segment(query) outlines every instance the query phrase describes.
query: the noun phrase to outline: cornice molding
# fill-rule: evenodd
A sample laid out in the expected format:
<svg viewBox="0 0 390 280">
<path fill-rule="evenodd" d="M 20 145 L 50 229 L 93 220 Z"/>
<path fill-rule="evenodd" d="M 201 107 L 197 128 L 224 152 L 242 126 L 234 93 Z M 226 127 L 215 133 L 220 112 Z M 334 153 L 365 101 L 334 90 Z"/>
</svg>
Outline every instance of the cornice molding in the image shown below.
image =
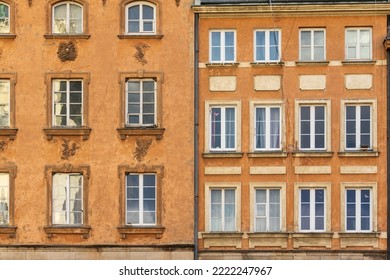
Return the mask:
<svg viewBox="0 0 390 280">
<path fill-rule="evenodd" d="M 275 5 L 271 7 L 270 6 L 252 5 L 248 6 L 240 5 L 212 6 L 194 6 L 193 8 L 194 12 L 200 14 L 201 17 L 208 17 L 212 18 L 219 17 L 249 17 L 294 16 L 316 16 L 320 15 L 325 16 L 342 16 L 349 15 L 353 16 L 360 15 L 358 16 L 369 15 L 386 15 L 390 13 L 390 3 L 386 4 L 356 4 L 346 5 L 342 4 L 338 5 L 291 5 Z"/>
</svg>

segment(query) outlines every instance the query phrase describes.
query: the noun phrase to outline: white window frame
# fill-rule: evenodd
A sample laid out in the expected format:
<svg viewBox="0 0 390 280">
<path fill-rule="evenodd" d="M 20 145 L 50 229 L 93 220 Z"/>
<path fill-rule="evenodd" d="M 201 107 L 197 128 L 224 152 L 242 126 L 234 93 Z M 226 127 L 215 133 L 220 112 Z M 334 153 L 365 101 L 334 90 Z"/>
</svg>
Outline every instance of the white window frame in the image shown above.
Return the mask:
<svg viewBox="0 0 390 280">
<path fill-rule="evenodd" d="M 53 79 L 52 82 L 52 126 L 55 127 L 80 127 L 84 126 L 84 81 L 81 79 Z M 81 125 L 73 125 L 69 123 L 71 122 L 70 115 L 70 82 L 72 82 L 73 81 L 77 81 L 81 82 Z M 66 125 L 56 125 L 55 104 L 56 106 L 55 99 L 55 88 L 54 84 L 57 82 L 62 82 L 60 81 L 65 81 L 67 86 L 66 87 L 66 119 L 67 117 Z"/>
<path fill-rule="evenodd" d="M 236 37 L 236 31 L 234 30 L 218 30 L 214 29 L 209 31 L 209 61 L 212 63 L 234 63 L 236 60 L 236 50 L 237 46 Z M 220 33 L 221 35 L 221 42 L 220 49 L 221 47 L 220 54 L 220 60 L 213 60 L 212 55 L 212 34 L 215 33 Z M 227 60 L 226 57 L 225 51 L 226 45 L 225 34 L 229 32 L 233 32 L 234 40 L 234 46 L 233 44 L 234 50 L 234 58 L 231 60 Z"/>
<path fill-rule="evenodd" d="M 269 224 L 269 215 L 266 216 L 267 222 L 267 230 L 263 232 L 286 232 L 286 183 L 282 182 L 250 182 L 250 218 L 251 216 L 250 231 L 255 232 L 261 233 L 262 231 L 256 231 L 256 190 L 266 190 L 268 194 L 268 190 L 279 190 L 280 199 L 279 204 L 280 202 L 280 229 L 277 231 L 270 231 L 268 226 Z M 267 200 L 267 205 L 269 205 L 269 200 Z"/>
<path fill-rule="evenodd" d="M 342 150 L 347 152 L 350 151 L 377 151 L 377 103 L 376 99 L 347 99 L 345 100 L 341 100 L 341 105 L 340 128 L 341 126 L 340 133 L 340 146 Z M 357 107 L 366 106 L 370 106 L 371 119 L 370 124 L 371 125 L 370 130 L 370 141 L 371 145 L 367 148 L 363 147 L 360 147 L 360 132 L 360 127 L 356 132 L 356 148 L 347 148 L 346 135 L 346 106 L 359 106 Z M 360 122 L 360 115 L 359 117 L 359 124 Z"/>
<path fill-rule="evenodd" d="M 372 28 L 368 27 L 356 27 L 352 28 L 346 28 L 345 31 L 345 56 L 346 60 L 372 60 Z M 361 58 L 361 50 L 362 46 L 360 40 L 360 32 L 363 31 L 369 31 L 370 36 L 369 47 L 369 57 L 367 58 Z M 357 33 L 357 40 L 356 44 L 352 45 L 356 48 L 356 57 L 349 57 L 348 46 L 349 48 L 347 35 L 348 31 L 356 31 Z"/>
<path fill-rule="evenodd" d="M 271 63 L 276 63 L 281 61 L 281 30 L 279 29 L 255 29 L 253 38 L 254 38 L 254 62 Z M 266 59 L 262 60 L 257 59 L 257 38 L 258 32 L 264 32 L 265 34 L 265 58 Z M 278 32 L 277 40 L 278 40 L 277 50 L 278 54 L 278 59 L 274 60 L 275 59 L 270 59 L 270 51 L 271 47 L 270 42 L 270 33 L 272 32 Z"/>
<path fill-rule="evenodd" d="M 8 85 L 8 90 L 7 94 L 8 94 L 6 103 L 1 103 L 0 104 L 1 105 L 8 106 L 8 111 L 7 124 L 5 125 L 1 125 L 0 123 L 0 127 L 10 127 L 11 119 L 11 112 L 12 108 L 10 108 L 11 106 L 11 83 L 10 79 L 0 79 L 0 83 L 7 83 Z M 0 101 L 1 102 L 1 99 Z"/>
<path fill-rule="evenodd" d="M 210 130 L 209 132 L 210 138 L 209 142 L 210 144 L 210 148 L 209 146 L 210 151 L 235 151 L 237 146 L 237 109 L 235 106 L 225 105 L 220 106 L 216 105 L 216 106 L 212 105 L 214 106 L 210 106 L 209 111 L 210 126 Z M 213 148 L 212 145 L 212 136 L 213 138 L 212 131 L 213 131 L 212 124 L 212 116 L 211 116 L 213 107 L 214 108 L 222 109 L 221 110 L 221 141 L 221 147 L 219 148 Z M 235 144 L 233 148 L 227 148 L 226 145 L 226 109 L 234 109 L 235 121 L 234 141 L 234 145 Z"/>
<path fill-rule="evenodd" d="M 299 31 L 299 60 L 302 61 L 325 61 L 326 59 L 326 29 L 322 28 L 301 28 Z M 314 58 L 315 53 L 314 50 L 316 46 L 315 47 L 314 40 L 314 32 L 318 32 L 319 31 L 323 31 L 324 41 L 323 50 L 324 48 L 323 55 L 323 59 L 319 60 Z M 310 59 L 308 60 L 303 60 L 302 57 L 302 50 L 301 33 L 304 32 L 308 32 L 309 30 L 311 35 L 310 50 Z"/>
<path fill-rule="evenodd" d="M 157 223 L 157 198 L 158 200 L 157 193 L 157 174 L 155 173 L 127 173 L 125 183 L 126 181 L 125 192 L 125 222 L 127 226 L 132 225 L 133 225 L 140 226 L 138 225 L 147 226 L 155 226 Z M 136 223 L 132 224 L 127 222 L 128 220 L 128 214 L 127 207 L 128 203 L 131 203 L 127 197 L 127 193 L 129 188 L 127 180 L 127 175 L 133 175 L 138 176 L 139 184 L 138 188 L 139 192 L 138 202 L 139 204 L 139 208 L 138 213 L 139 223 Z M 147 223 L 143 221 L 144 207 L 143 209 L 144 195 L 144 180 L 143 180 L 145 175 L 153 175 L 155 180 L 154 191 L 155 191 L 154 204 L 155 209 L 154 210 L 154 223 Z"/>
<path fill-rule="evenodd" d="M 319 183 L 303 183 L 299 182 L 294 184 L 294 193 L 295 197 L 294 210 L 295 208 L 294 214 L 295 220 L 294 224 L 294 228 L 296 232 L 330 232 L 331 228 L 331 183 L 327 182 Z M 314 220 L 311 219 L 315 219 L 315 213 L 312 218 L 312 212 L 310 212 L 311 216 L 310 217 L 311 221 L 309 230 L 301 230 L 301 190 L 303 189 L 307 189 L 311 190 L 322 189 L 324 190 L 324 230 L 316 230 L 315 227 Z M 312 200 L 309 201 L 312 203 Z"/>
<path fill-rule="evenodd" d="M 309 151 L 313 150 L 318 151 L 329 151 L 331 146 L 330 141 L 330 123 L 331 125 L 330 116 L 331 111 L 330 106 L 330 100 L 296 100 L 296 104 L 295 108 L 296 112 L 296 137 L 298 145 L 298 149 L 302 151 Z M 314 131 L 315 124 L 315 113 L 314 106 L 324 106 L 325 110 L 324 111 L 325 114 L 324 119 L 325 123 L 324 128 L 324 148 L 315 148 L 315 129 Z M 310 148 L 301 148 L 301 106 L 309 106 L 311 115 L 310 120 Z"/>
<path fill-rule="evenodd" d="M 156 12 L 157 6 L 149 2 L 139 1 L 137 2 L 132 2 L 125 6 L 125 34 L 130 34 L 128 35 L 137 34 L 156 34 Z M 129 20 L 130 22 L 129 13 L 129 8 L 134 6 L 139 6 L 140 18 L 138 19 L 139 21 L 139 32 L 130 32 L 129 29 Z M 153 11 L 153 20 L 144 20 L 142 12 L 143 11 L 142 7 L 145 6 L 152 7 Z M 144 31 L 143 29 L 143 25 L 144 21 L 149 21 L 151 21 L 153 26 L 152 31 Z"/>
<path fill-rule="evenodd" d="M 372 232 L 377 232 L 377 215 L 378 211 L 377 206 L 378 201 L 377 192 L 377 182 L 342 182 L 340 190 L 340 199 L 342 204 L 341 207 L 341 228 L 342 232 L 346 232 L 350 233 L 359 232 L 365 233 Z M 359 221 L 357 225 L 355 230 L 347 230 L 347 198 L 346 191 L 349 190 L 355 190 L 360 192 L 362 190 L 370 190 L 370 230 L 360 230 L 360 221 L 361 216 L 357 216 L 358 212 L 356 212 L 356 217 Z M 359 203 L 356 199 L 356 207 L 360 208 L 360 200 Z"/>
<path fill-rule="evenodd" d="M 157 126 L 157 82 L 153 79 L 127 79 L 126 81 L 125 108 L 125 122 L 126 126 L 131 127 L 153 127 Z M 140 99 L 139 106 L 140 104 L 139 122 L 140 123 L 130 123 L 129 120 L 129 116 L 128 107 L 129 103 L 128 98 L 129 91 L 128 86 L 128 82 L 139 82 L 140 84 L 140 92 L 139 90 Z M 154 107 L 153 111 L 154 117 L 153 124 L 143 124 L 143 107 L 144 103 L 143 100 L 143 96 L 144 92 L 143 87 L 144 82 L 153 82 L 154 84 Z"/>
<path fill-rule="evenodd" d="M 253 109 L 254 113 L 254 125 L 253 123 L 254 129 L 254 136 L 253 143 L 254 151 L 280 151 L 282 148 L 283 136 L 282 138 L 283 124 L 282 120 L 283 118 L 282 113 L 283 115 L 282 107 L 279 105 L 269 105 L 255 104 Z M 265 132 L 266 136 L 265 143 L 265 147 L 263 148 L 258 148 L 256 147 L 257 139 L 257 131 L 256 133 L 257 125 L 257 109 L 259 108 L 264 108 L 266 113 L 266 130 Z M 271 119 L 270 121 L 271 116 L 270 111 L 275 108 L 279 109 L 279 147 L 275 148 L 271 148 Z"/>
<path fill-rule="evenodd" d="M 54 173 L 52 177 L 53 182 L 52 185 L 52 222 L 53 225 L 65 225 L 78 226 L 83 224 L 84 222 L 84 184 L 83 179 L 84 181 L 83 174 L 81 173 Z M 66 210 L 65 208 L 66 216 L 66 222 L 62 224 L 63 223 L 56 223 L 55 221 L 55 217 L 54 213 L 57 212 L 54 208 L 55 203 L 55 199 L 54 190 L 56 187 L 54 184 L 54 177 L 58 174 L 67 175 L 66 188 Z M 81 197 L 80 201 L 81 205 L 81 213 L 80 218 L 81 216 L 81 222 L 79 223 L 71 223 L 70 220 L 70 214 L 74 211 L 70 211 L 70 177 L 72 176 L 76 176 L 81 178 Z M 64 211 L 60 211 L 58 212 L 62 212 Z"/>
<path fill-rule="evenodd" d="M 10 212 L 11 208 L 10 203 L 10 198 L 11 192 L 10 187 L 10 174 L 5 172 L 0 172 L 0 176 L 6 176 L 5 181 L 8 183 L 5 185 L 0 185 L 0 226 L 6 226 L 10 224 Z"/>
<path fill-rule="evenodd" d="M 235 190 L 235 228 L 234 232 L 240 232 L 241 230 L 241 183 L 237 182 L 238 183 L 214 182 L 206 182 L 205 185 L 205 232 L 232 232 L 234 231 L 223 231 L 223 225 L 224 217 L 222 214 L 222 231 L 211 231 L 211 222 L 212 224 L 211 217 L 211 190 L 223 190 L 227 189 L 231 190 Z"/>
<path fill-rule="evenodd" d="M 345 129 L 346 127 L 345 140 L 346 145 L 345 148 L 347 150 L 359 150 L 363 149 L 362 145 L 361 144 L 361 138 L 362 134 L 361 129 L 361 121 L 362 123 L 361 114 L 361 108 L 362 106 L 369 107 L 370 111 L 370 145 L 364 149 L 372 150 L 372 107 L 373 106 L 369 105 L 345 104 L 345 110 L 347 110 L 347 107 L 355 107 L 356 109 L 355 120 L 356 124 L 355 129 L 355 139 L 356 143 L 355 147 L 351 148 L 347 147 L 347 113 L 344 115 L 346 116 L 345 121 Z"/>
<path fill-rule="evenodd" d="M 10 14 L 11 12 L 10 8 L 11 9 L 10 5 L 6 4 L 8 3 L 2 2 L 0 0 L 0 6 L 3 5 L 8 9 L 8 17 L 6 17 L 0 18 L 2 20 L 8 21 L 7 22 L 8 24 L 4 26 L 9 30 L 5 30 L 4 32 L 0 32 L 0 34 L 9 34 L 11 30 L 11 18 Z"/>
<path fill-rule="evenodd" d="M 76 2 L 64 1 L 56 4 L 52 6 L 52 33 L 55 34 L 83 34 L 84 32 L 84 6 Z M 80 6 L 81 10 L 81 30 L 80 32 L 72 33 L 70 31 L 70 5 Z M 62 5 L 66 5 L 66 32 L 62 33 L 58 32 L 55 32 L 55 8 Z"/>
</svg>

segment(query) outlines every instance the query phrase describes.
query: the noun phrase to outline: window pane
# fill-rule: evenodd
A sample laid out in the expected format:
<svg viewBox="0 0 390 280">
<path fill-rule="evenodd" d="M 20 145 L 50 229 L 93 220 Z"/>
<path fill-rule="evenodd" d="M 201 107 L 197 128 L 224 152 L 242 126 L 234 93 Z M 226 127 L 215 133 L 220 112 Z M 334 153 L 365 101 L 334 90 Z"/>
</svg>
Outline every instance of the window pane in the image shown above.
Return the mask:
<svg viewBox="0 0 390 280">
<path fill-rule="evenodd" d="M 133 20 L 137 20 L 140 19 L 140 11 L 139 7 L 141 6 L 138 5 L 134 5 L 136 6 L 129 7 L 128 11 L 128 15 L 129 19 Z"/>
<path fill-rule="evenodd" d="M 258 232 L 265 232 L 266 230 L 266 218 L 256 218 L 256 227 L 255 231 Z"/>
<path fill-rule="evenodd" d="M 356 44 L 357 42 L 357 31 L 355 30 L 348 30 L 347 33 L 347 44 Z"/>
<path fill-rule="evenodd" d="M 314 31 L 314 45 L 317 46 L 324 46 L 324 31 Z"/>
<path fill-rule="evenodd" d="M 368 217 L 362 217 L 361 220 L 361 230 L 370 230 L 370 218 Z"/>
<path fill-rule="evenodd" d="M 143 197 L 146 199 L 155 199 L 156 197 L 155 192 L 155 188 L 153 187 L 144 187 L 143 192 Z"/>
<path fill-rule="evenodd" d="M 310 202 L 310 190 L 301 190 L 301 201 L 304 202 Z"/>
<path fill-rule="evenodd" d="M 151 7 L 146 5 L 141 6 L 143 7 L 143 19 L 153 19 L 153 10 L 155 10 Z"/>
<path fill-rule="evenodd" d="M 145 175 L 143 176 L 144 182 L 144 186 L 153 186 L 157 185 L 155 183 L 155 177 L 156 179 L 155 175 Z"/>
<path fill-rule="evenodd" d="M 144 198 L 143 206 L 143 210 L 146 211 L 155 211 L 155 200 L 145 200 Z"/>
<path fill-rule="evenodd" d="M 148 21 L 144 21 L 143 24 L 143 31 L 146 32 L 152 32 L 153 30 L 153 22 Z"/>
<path fill-rule="evenodd" d="M 9 174 L 5 173 L 0 173 L 0 225 L 5 225 L 9 223 Z"/>
<path fill-rule="evenodd" d="M 370 201 L 370 190 L 361 190 L 361 202 L 364 203 L 369 203 Z"/>
<path fill-rule="evenodd" d="M 0 33 L 8 33 L 10 32 L 9 23 L 9 10 L 8 6 L 4 5 L 5 4 L 0 4 Z"/>
<path fill-rule="evenodd" d="M 324 217 L 316 217 L 315 220 L 315 230 L 324 230 Z"/>
<path fill-rule="evenodd" d="M 363 44 L 369 44 L 370 42 L 370 31 L 368 30 L 360 30 L 360 43 Z"/>
<path fill-rule="evenodd" d="M 301 43 L 302 47 L 304 45 L 311 45 L 311 31 L 301 31 Z"/>
<path fill-rule="evenodd" d="M 139 186 L 139 175 L 127 175 L 127 186 Z"/>
<path fill-rule="evenodd" d="M 356 219 L 353 217 L 348 217 L 347 220 L 347 230 L 356 230 Z"/>
<path fill-rule="evenodd" d="M 310 228 L 310 217 L 301 217 L 301 229 L 304 230 L 309 230 Z"/>
<path fill-rule="evenodd" d="M 256 203 L 266 203 L 266 190 L 258 190 L 260 189 L 256 190 Z"/>
<path fill-rule="evenodd" d="M 126 224 L 138 224 L 139 222 L 139 212 L 127 212 L 127 219 Z"/>
<path fill-rule="evenodd" d="M 155 212 L 144 212 L 143 215 L 143 223 L 148 224 L 155 224 L 156 220 L 156 217 Z"/>
<path fill-rule="evenodd" d="M 211 148 L 221 148 L 221 108 L 212 108 L 211 111 Z"/>
</svg>

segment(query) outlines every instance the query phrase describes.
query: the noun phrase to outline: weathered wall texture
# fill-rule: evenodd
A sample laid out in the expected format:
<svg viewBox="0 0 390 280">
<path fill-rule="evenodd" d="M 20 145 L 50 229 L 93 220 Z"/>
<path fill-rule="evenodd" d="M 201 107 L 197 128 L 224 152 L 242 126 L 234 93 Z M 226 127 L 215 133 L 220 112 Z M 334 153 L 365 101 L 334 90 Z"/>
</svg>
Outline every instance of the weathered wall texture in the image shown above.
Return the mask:
<svg viewBox="0 0 390 280">
<path fill-rule="evenodd" d="M 193 101 L 192 14 L 190 0 L 181 0 L 179 7 L 174 0 L 152 1 L 160 6 L 161 12 L 157 15 L 163 38 L 136 37 L 120 39 L 120 21 L 124 19 L 120 5 L 131 1 L 97 1 L 83 0 L 88 14 L 88 39 L 70 37 L 56 38 L 46 36 L 47 14 L 46 2 L 53 3 L 55 1 L 33 1 L 30 7 L 27 1 L 14 1 L 16 39 L 0 38 L 0 73 L 16 73 L 17 81 L 15 88 L 15 126 L 18 130 L 15 140 L 0 136 L 7 144 L 5 150 L 0 152 L 0 165 L 13 165 L 17 167 L 14 191 L 14 224 L 17 228 L 15 236 L 11 238 L 8 234 L 0 234 L 0 247 L 18 246 L 24 259 L 23 245 L 100 245 L 165 245 L 172 247 L 186 245 L 190 247 L 193 242 L 193 132 L 192 126 L 193 112 Z M 65 164 L 74 166 L 88 165 L 90 169 L 88 197 L 88 224 L 91 228 L 88 239 L 78 234 L 55 234 L 49 239 L 43 227 L 48 226 L 47 185 L 44 167 L 50 165 L 61 166 Z M 129 234 L 123 239 L 116 228 L 121 226 L 120 214 L 123 210 L 120 205 L 120 198 L 125 192 L 118 176 L 119 165 L 138 166 L 164 166 L 164 172 L 161 185 L 161 197 L 156 198 L 161 202 L 161 224 L 165 229 L 159 239 L 153 234 Z M 89 100 L 88 109 L 88 126 L 92 129 L 88 139 L 84 141 L 81 136 L 53 136 L 53 140 L 47 140 L 43 129 L 47 127 L 47 92 L 46 75 L 52 73 L 76 73 L 88 73 L 90 80 L 88 87 Z M 120 127 L 122 112 L 120 78 L 120 72 L 158 72 L 164 76 L 158 96 L 161 100 L 161 121 L 165 130 L 161 139 L 152 135 L 131 135 L 122 141 L 116 129 Z M 77 50 L 77 58 L 73 61 L 62 62 L 57 56 L 59 45 L 64 42 L 73 42 Z M 137 139 L 148 139 L 153 140 L 146 154 L 139 162 L 134 155 Z M 62 143 L 64 139 L 76 144 L 75 154 L 64 158 Z M 143 57 L 147 63 L 135 60 L 136 48 L 139 44 L 148 45 Z M 1 258 L 8 258 L 7 254 L 2 251 Z M 170 254 L 167 258 L 182 258 Z M 192 258 L 191 254 L 186 253 L 185 258 Z"/>
</svg>

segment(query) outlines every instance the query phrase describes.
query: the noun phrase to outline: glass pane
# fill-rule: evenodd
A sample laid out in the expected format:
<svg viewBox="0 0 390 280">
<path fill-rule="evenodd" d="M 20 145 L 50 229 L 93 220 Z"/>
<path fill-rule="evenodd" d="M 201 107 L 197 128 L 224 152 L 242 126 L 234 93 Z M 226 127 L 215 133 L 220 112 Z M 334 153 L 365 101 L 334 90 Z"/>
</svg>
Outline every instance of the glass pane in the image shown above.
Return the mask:
<svg viewBox="0 0 390 280">
<path fill-rule="evenodd" d="M 349 203 L 351 204 L 347 204 L 347 217 L 355 217 L 356 215 L 356 205 L 353 203 Z"/>
<path fill-rule="evenodd" d="M 234 204 L 235 204 L 235 190 L 225 190 L 225 203 Z"/>
<path fill-rule="evenodd" d="M 155 175 L 145 175 L 143 176 L 144 182 L 143 181 L 144 185 L 145 186 L 154 186 L 156 185 L 155 180 Z"/>
<path fill-rule="evenodd" d="M 256 60 L 260 61 L 264 61 L 265 59 L 265 47 L 256 47 Z"/>
<path fill-rule="evenodd" d="M 316 204 L 315 207 L 315 215 L 318 216 L 324 216 L 324 204 Z"/>
<path fill-rule="evenodd" d="M 144 187 L 143 191 L 143 195 L 144 199 L 155 199 L 156 195 L 155 194 L 155 188 L 153 187 Z"/>
<path fill-rule="evenodd" d="M 362 217 L 361 220 L 361 230 L 370 230 L 370 218 L 368 217 Z"/>
<path fill-rule="evenodd" d="M 151 7 L 146 5 L 141 6 L 143 7 L 143 19 L 153 19 L 154 15 L 153 17 L 153 10 L 155 10 Z"/>
<path fill-rule="evenodd" d="M 280 191 L 278 190 L 270 190 L 269 193 L 270 199 L 270 203 L 280 203 Z"/>
<path fill-rule="evenodd" d="M 370 201 L 370 190 L 361 190 L 361 202 L 364 203 L 369 203 Z"/>
<path fill-rule="evenodd" d="M 357 42 L 357 31 L 355 30 L 348 30 L 347 33 L 347 44 L 356 44 Z"/>
<path fill-rule="evenodd" d="M 315 220 L 315 229 L 318 230 L 324 230 L 324 217 L 316 217 Z"/>
<path fill-rule="evenodd" d="M 140 32 L 140 25 L 138 21 L 130 21 L 128 25 L 128 31 L 131 33 L 136 33 Z"/>
<path fill-rule="evenodd" d="M 127 212 L 127 219 L 126 223 L 129 224 L 138 224 L 139 222 L 139 212 Z"/>
<path fill-rule="evenodd" d="M 127 187 L 127 198 L 130 199 L 130 198 L 134 199 L 138 199 L 139 197 L 139 188 L 137 187 Z"/>
<path fill-rule="evenodd" d="M 310 216 L 310 204 L 306 203 L 301 203 L 301 216 Z"/>
<path fill-rule="evenodd" d="M 269 223 L 269 231 L 279 231 L 281 230 L 280 225 L 280 218 L 270 218 Z"/>
<path fill-rule="evenodd" d="M 363 44 L 369 44 L 370 42 L 370 31 L 368 30 L 360 30 L 360 43 Z"/>
<path fill-rule="evenodd" d="M 265 232 L 266 230 L 266 218 L 256 218 L 256 226 L 255 231 L 258 232 Z"/>
<path fill-rule="evenodd" d="M 314 31 L 314 45 L 317 46 L 324 46 L 324 31 Z"/>
<path fill-rule="evenodd" d="M 69 123 L 66 125 L 71 126 L 82 126 L 82 117 L 80 116 L 70 116 Z"/>
<path fill-rule="evenodd" d="M 356 230 L 356 219 L 353 217 L 348 217 L 347 220 L 347 230 Z"/>
<path fill-rule="evenodd" d="M 311 31 L 302 31 L 300 32 L 301 36 L 301 45 L 311 45 Z"/>
<path fill-rule="evenodd" d="M 221 32 L 212 32 L 211 35 L 212 44 L 210 44 L 214 47 L 215 46 L 221 46 Z"/>
<path fill-rule="evenodd" d="M 221 190 L 211 190 L 211 203 L 222 203 Z"/>
<path fill-rule="evenodd" d="M 256 216 L 264 216 L 262 217 L 266 216 L 266 205 L 264 204 L 258 204 L 256 207 Z"/>
<path fill-rule="evenodd" d="M 143 207 L 144 211 L 155 211 L 155 200 L 144 200 L 143 203 Z"/>
<path fill-rule="evenodd" d="M 152 32 L 153 30 L 153 22 L 147 21 L 148 22 L 143 22 L 143 31 L 146 32 Z"/>
<path fill-rule="evenodd" d="M 269 216 L 272 217 L 280 217 L 280 208 L 279 204 L 270 204 L 269 209 Z"/>
<path fill-rule="evenodd" d="M 128 15 L 129 19 L 133 20 L 137 20 L 140 19 L 140 8 L 139 10 L 140 6 L 138 5 L 134 5 L 136 6 L 129 7 L 128 11 Z"/>
<path fill-rule="evenodd" d="M 347 190 L 346 192 L 347 198 L 347 202 L 355 202 L 356 200 L 356 191 L 354 190 Z"/>
<path fill-rule="evenodd" d="M 82 113 L 82 105 L 80 104 L 70 104 L 69 109 L 70 114 L 73 115 L 81 115 Z"/>
<path fill-rule="evenodd" d="M 66 217 L 66 212 L 53 212 L 53 224 L 67 224 Z"/>
<path fill-rule="evenodd" d="M 127 211 L 139 211 L 139 200 L 137 199 L 130 199 L 132 200 L 127 200 Z"/>
<path fill-rule="evenodd" d="M 70 94 L 70 103 L 82 103 L 82 93 L 73 92 L 71 93 Z M 66 94 L 61 94 L 64 95 Z"/>
<path fill-rule="evenodd" d="M 256 45 L 259 46 L 265 46 L 265 31 L 256 31 Z"/>
<path fill-rule="evenodd" d="M 300 59 L 304 61 L 308 61 L 311 60 L 311 51 L 310 47 L 303 47 L 302 45 L 301 50 L 301 55 Z"/>
<path fill-rule="evenodd" d="M 154 104 L 144 104 L 143 107 L 143 113 L 146 114 L 150 113 L 154 113 Z"/>
<path fill-rule="evenodd" d="M 310 190 L 303 190 L 305 189 L 301 190 L 301 202 L 310 202 Z"/>
<path fill-rule="evenodd" d="M 134 175 L 131 174 L 127 175 L 127 186 L 139 186 L 139 175 Z"/>
<path fill-rule="evenodd" d="M 82 224 L 82 212 L 72 212 L 74 213 L 70 213 L 70 219 L 69 223 L 72 224 Z"/>
<path fill-rule="evenodd" d="M 136 93 L 128 93 L 128 102 L 135 103 L 139 103 L 140 101 L 140 94 Z"/>
<path fill-rule="evenodd" d="M 310 228 L 310 218 L 308 217 L 301 217 L 301 230 L 309 230 Z"/>
<path fill-rule="evenodd" d="M 143 215 L 143 223 L 146 224 L 155 224 L 156 218 L 156 216 L 155 212 L 144 212 Z"/>
<path fill-rule="evenodd" d="M 140 82 L 136 81 L 128 81 L 127 84 L 127 90 L 130 92 L 134 92 L 139 93 L 140 91 Z"/>
<path fill-rule="evenodd" d="M 323 202 L 324 202 L 324 197 L 325 193 L 324 190 L 315 190 L 315 201 L 316 203 Z"/>
<path fill-rule="evenodd" d="M 153 103 L 154 101 L 154 93 L 145 93 L 144 91 L 143 96 L 143 102 L 148 102 Z"/>
<path fill-rule="evenodd" d="M 266 203 L 266 190 L 258 190 L 260 189 L 256 190 L 256 203 Z"/>
</svg>

